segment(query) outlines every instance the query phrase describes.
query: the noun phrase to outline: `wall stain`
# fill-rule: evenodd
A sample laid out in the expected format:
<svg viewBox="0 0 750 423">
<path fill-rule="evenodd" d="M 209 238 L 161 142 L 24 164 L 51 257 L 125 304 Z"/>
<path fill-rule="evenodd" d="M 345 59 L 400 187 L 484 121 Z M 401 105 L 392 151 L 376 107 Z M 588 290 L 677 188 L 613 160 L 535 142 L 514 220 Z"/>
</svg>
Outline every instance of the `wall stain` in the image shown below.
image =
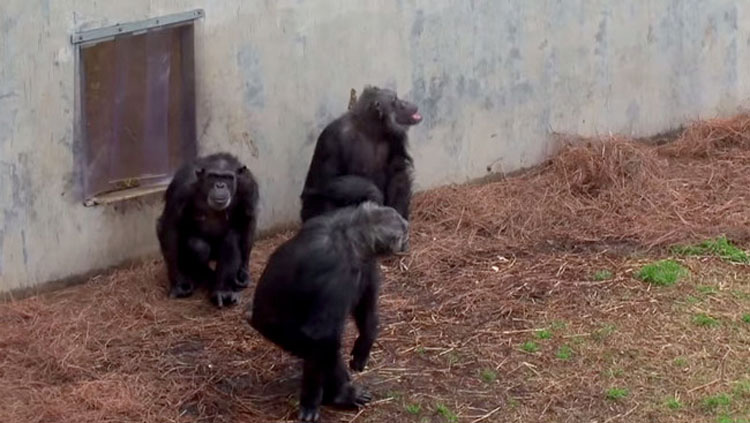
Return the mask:
<svg viewBox="0 0 750 423">
<path fill-rule="evenodd" d="M 411 38 L 420 38 L 424 30 L 424 24 L 425 20 L 424 11 L 420 9 L 421 10 L 417 10 L 414 19 L 411 30 Z"/>
<path fill-rule="evenodd" d="M 3 261 L 4 243 L 5 233 L 4 229 L 0 226 L 0 276 L 4 275 L 3 274 Z"/>
<path fill-rule="evenodd" d="M 250 153 L 252 157 L 257 159 L 259 156 L 259 151 L 257 146 L 254 140 L 249 136 L 251 135 L 247 132 L 243 132 L 242 135 L 243 141 L 246 146 L 250 149 Z"/>
<path fill-rule="evenodd" d="M 627 108 L 626 114 L 628 122 L 631 128 L 631 132 L 637 128 L 637 124 L 640 118 L 640 108 L 639 104 L 635 101 L 631 101 Z"/>
<path fill-rule="evenodd" d="M 247 106 L 261 108 L 265 106 L 264 87 L 263 83 L 264 79 L 260 57 L 258 53 L 253 47 L 248 45 L 242 48 L 237 54 L 237 61 L 241 74 L 244 79 L 244 101 Z"/>
<path fill-rule="evenodd" d="M 24 265 L 26 268 L 28 273 L 28 255 L 27 248 L 26 235 L 24 230 L 21 230 L 22 248 L 22 252 Z"/>
</svg>

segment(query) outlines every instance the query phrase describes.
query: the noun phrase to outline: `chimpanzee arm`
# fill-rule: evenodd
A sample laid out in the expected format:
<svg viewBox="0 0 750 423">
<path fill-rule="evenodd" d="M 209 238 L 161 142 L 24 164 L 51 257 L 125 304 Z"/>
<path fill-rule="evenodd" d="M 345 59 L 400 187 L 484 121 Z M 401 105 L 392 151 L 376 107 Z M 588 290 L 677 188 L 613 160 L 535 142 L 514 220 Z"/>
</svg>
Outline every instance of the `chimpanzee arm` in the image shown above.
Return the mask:
<svg viewBox="0 0 750 423">
<path fill-rule="evenodd" d="M 158 220 L 157 227 L 158 237 L 162 251 L 166 264 L 168 277 L 171 289 L 170 295 L 177 296 L 188 294 L 191 290 L 187 285 L 191 283 L 184 274 L 179 264 L 179 226 L 185 205 L 185 200 L 181 192 L 175 192 L 170 196 L 166 196 L 171 200 Z"/>
<path fill-rule="evenodd" d="M 216 265 L 216 278 L 214 287 L 211 296 L 211 300 L 220 308 L 226 305 L 234 305 L 239 299 L 239 294 L 233 288 L 241 265 L 241 261 L 239 245 L 239 235 L 236 231 L 230 230 L 228 234 L 223 239 L 219 248 L 219 254 Z"/>
<path fill-rule="evenodd" d="M 352 175 L 347 175 L 334 178 L 329 181 L 322 190 L 322 194 L 330 200 L 341 206 L 356 204 L 366 201 L 372 201 L 382 205 L 383 201 L 383 195 L 379 188 L 368 179 L 360 176 Z"/>
<path fill-rule="evenodd" d="M 322 134 L 322 139 L 319 145 L 309 171 L 309 177 L 314 177 L 314 182 L 303 190 L 303 196 L 317 197 L 340 207 L 369 200 L 382 204 L 383 200 L 383 192 L 368 179 L 360 176 L 347 174 L 339 156 L 339 145 L 335 138 L 327 133 Z"/>
<path fill-rule="evenodd" d="M 412 192 L 411 168 L 406 160 L 396 160 L 389 165 L 389 177 L 386 189 L 384 205 L 395 208 L 404 219 L 409 220 L 409 209 Z"/>
<path fill-rule="evenodd" d="M 239 247 L 241 259 L 241 263 L 237 278 L 237 283 L 241 289 L 250 284 L 252 280 L 249 271 L 249 258 L 254 242 L 255 233 L 257 228 L 257 204 L 259 196 L 258 186 L 254 178 L 249 173 L 238 176 L 238 186 L 237 195 L 240 202 L 236 229 L 239 235 Z"/>
</svg>

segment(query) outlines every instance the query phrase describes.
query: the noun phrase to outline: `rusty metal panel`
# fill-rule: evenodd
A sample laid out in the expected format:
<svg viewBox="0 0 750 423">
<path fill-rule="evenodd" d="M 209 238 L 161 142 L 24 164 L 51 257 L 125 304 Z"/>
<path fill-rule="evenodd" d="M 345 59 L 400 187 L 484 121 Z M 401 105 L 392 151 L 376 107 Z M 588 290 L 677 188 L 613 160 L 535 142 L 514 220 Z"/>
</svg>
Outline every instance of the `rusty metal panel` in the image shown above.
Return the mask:
<svg viewBox="0 0 750 423">
<path fill-rule="evenodd" d="M 120 36 L 113 39 L 80 46 L 81 65 L 82 131 L 84 146 L 84 192 L 87 200 L 102 194 L 134 188 L 141 189 L 167 183 L 179 165 L 196 155 L 196 146 L 193 29 L 193 24 L 183 24 L 132 35 Z"/>
</svg>

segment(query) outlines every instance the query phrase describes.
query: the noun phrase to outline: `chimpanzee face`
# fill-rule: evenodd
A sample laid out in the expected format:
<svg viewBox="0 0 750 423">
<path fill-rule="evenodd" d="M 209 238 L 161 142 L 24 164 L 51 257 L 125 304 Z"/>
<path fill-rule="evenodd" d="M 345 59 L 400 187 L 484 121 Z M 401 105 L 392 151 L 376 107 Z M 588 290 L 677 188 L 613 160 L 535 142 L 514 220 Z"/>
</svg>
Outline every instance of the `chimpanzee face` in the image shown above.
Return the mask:
<svg viewBox="0 0 750 423">
<path fill-rule="evenodd" d="M 198 169 L 196 172 L 201 193 L 204 196 L 209 207 L 217 211 L 222 211 L 229 207 L 236 192 L 236 177 L 235 173 L 226 171 Z"/>
<path fill-rule="evenodd" d="M 378 206 L 370 202 L 366 202 L 362 206 L 370 216 L 371 231 L 373 231 L 374 245 L 377 254 L 383 254 L 402 253 L 407 251 L 409 246 L 409 226 L 407 221 L 394 209 L 390 207 Z"/>
<path fill-rule="evenodd" d="M 422 121 L 422 117 L 418 112 L 418 107 L 414 104 L 405 100 L 398 98 L 397 94 L 393 91 L 388 89 L 379 89 L 378 100 L 381 109 L 392 122 L 400 126 L 412 126 L 418 124 Z"/>
<path fill-rule="evenodd" d="M 411 126 L 419 124 L 422 120 L 422 116 L 418 112 L 418 107 L 414 104 L 404 100 L 397 98 L 393 101 L 393 111 L 392 113 L 393 119 L 397 124 L 405 126 Z"/>
</svg>

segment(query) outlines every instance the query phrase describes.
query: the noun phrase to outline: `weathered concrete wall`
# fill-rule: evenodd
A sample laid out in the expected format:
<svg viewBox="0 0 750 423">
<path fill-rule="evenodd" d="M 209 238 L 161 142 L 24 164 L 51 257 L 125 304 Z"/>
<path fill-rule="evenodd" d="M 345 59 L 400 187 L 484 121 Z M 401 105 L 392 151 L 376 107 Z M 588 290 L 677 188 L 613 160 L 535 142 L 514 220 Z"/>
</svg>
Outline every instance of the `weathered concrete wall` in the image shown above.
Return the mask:
<svg viewBox="0 0 750 423">
<path fill-rule="evenodd" d="M 742 76 L 750 66 L 750 3 L 740 0 L 661 0 L 639 1 L 601 0 L 230 0 L 220 1 L 178 0 L 95 1 L 91 0 L 1 0 L 0 5 L 0 292 L 86 272 L 157 251 L 153 225 L 161 202 L 155 198 L 110 206 L 83 208 L 75 158 L 77 153 L 74 137 L 74 52 L 68 37 L 74 30 L 146 18 L 201 7 L 207 16 L 197 24 L 198 126 L 200 152 L 228 149 L 247 161 L 259 178 L 262 190 L 261 228 L 298 218 L 298 195 L 317 134 L 327 122 L 345 110 L 349 89 L 372 83 L 394 87 L 421 106 L 426 121 L 411 132 L 419 188 L 480 177 L 488 171 L 508 171 L 540 161 L 549 147 L 550 132 L 593 134 L 608 131 L 644 135 L 666 130 L 693 118 L 733 113 L 750 93 L 750 79 Z"/>
</svg>

